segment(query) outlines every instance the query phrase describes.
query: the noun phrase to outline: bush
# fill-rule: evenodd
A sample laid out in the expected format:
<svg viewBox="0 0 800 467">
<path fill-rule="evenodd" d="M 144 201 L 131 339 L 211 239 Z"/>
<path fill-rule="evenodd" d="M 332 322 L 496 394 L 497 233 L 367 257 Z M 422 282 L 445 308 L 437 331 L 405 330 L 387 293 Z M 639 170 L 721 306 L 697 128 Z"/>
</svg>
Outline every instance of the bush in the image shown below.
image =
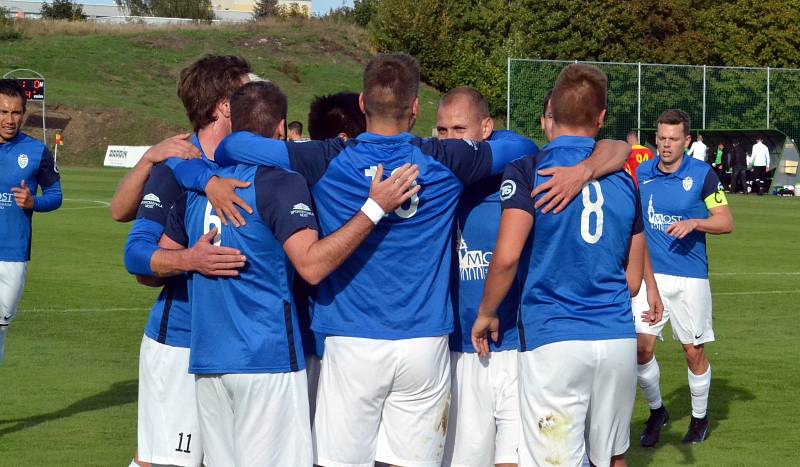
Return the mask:
<svg viewBox="0 0 800 467">
<path fill-rule="evenodd" d="M 183 18 L 209 22 L 214 19 L 211 0 L 115 0 L 117 4 L 125 9 L 131 16 L 147 16 L 173 18 Z"/>
<path fill-rule="evenodd" d="M 262 19 L 268 17 L 272 17 L 276 15 L 277 11 L 277 0 L 258 0 L 253 11 L 253 15 L 255 19 Z"/>
<path fill-rule="evenodd" d="M 71 0 L 53 0 L 52 4 L 43 3 L 40 12 L 43 19 L 57 20 L 80 21 L 85 20 L 86 16 L 83 14 L 82 5 L 73 3 Z"/>
<path fill-rule="evenodd" d="M 0 40 L 13 40 L 21 38 L 22 34 L 19 27 L 11 17 L 11 12 L 6 8 L 0 6 Z"/>
</svg>

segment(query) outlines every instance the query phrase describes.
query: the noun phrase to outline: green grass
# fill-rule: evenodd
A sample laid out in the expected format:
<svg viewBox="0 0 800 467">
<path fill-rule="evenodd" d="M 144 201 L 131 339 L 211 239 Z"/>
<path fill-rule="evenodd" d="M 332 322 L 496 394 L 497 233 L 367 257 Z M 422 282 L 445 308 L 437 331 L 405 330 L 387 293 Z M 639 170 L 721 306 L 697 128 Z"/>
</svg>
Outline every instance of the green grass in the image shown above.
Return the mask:
<svg viewBox="0 0 800 467">
<path fill-rule="evenodd" d="M 309 21 L 274 21 L 241 25 L 199 26 L 180 28 L 157 28 L 106 26 L 58 23 L 29 23 L 24 39 L 0 42 L 0 75 L 11 69 L 24 68 L 35 70 L 45 75 L 49 115 L 74 118 L 64 132 L 65 145 L 59 150 L 63 165 L 100 166 L 108 144 L 138 145 L 154 143 L 166 136 L 190 127 L 175 91 L 179 70 L 206 53 L 240 55 L 250 62 L 255 73 L 277 83 L 287 95 L 289 102 L 288 119 L 306 122 L 309 106 L 315 96 L 342 91 L 360 91 L 363 68 L 371 56 L 364 32 L 354 27 L 314 19 Z M 420 93 L 421 109 L 415 132 L 428 137 L 434 125 L 438 93 L 428 86 L 422 86 Z M 30 111 L 40 113 L 39 105 L 31 104 Z M 52 131 L 47 142 L 52 143 Z"/>
<path fill-rule="evenodd" d="M 126 465 L 135 450 L 138 347 L 155 290 L 138 286 L 122 267 L 122 251 L 128 226 L 112 222 L 107 210 L 94 201 L 109 201 L 123 171 L 87 168 L 62 170 L 66 201 L 61 211 L 34 215 L 33 257 L 19 315 L 8 336 L 6 360 L 0 370 L 0 466 L 97 466 Z M 800 385 L 798 373 L 798 328 L 795 317 L 799 305 L 800 249 L 796 240 L 800 219 L 800 200 L 736 196 L 730 199 L 737 225 L 734 235 L 709 239 L 717 342 L 707 346 L 714 373 L 710 399 L 711 435 L 706 444 L 686 449 L 679 442 L 688 424 L 690 406 L 685 367 L 678 345 L 669 339 L 657 347 L 662 374 L 662 394 L 674 420 L 663 432 L 661 445 L 653 450 L 643 450 L 635 443 L 647 414 L 646 405 L 638 398 L 634 416 L 629 464 L 633 466 L 668 466 L 690 464 L 704 466 L 774 466 L 799 465 L 796 390 Z"/>
</svg>

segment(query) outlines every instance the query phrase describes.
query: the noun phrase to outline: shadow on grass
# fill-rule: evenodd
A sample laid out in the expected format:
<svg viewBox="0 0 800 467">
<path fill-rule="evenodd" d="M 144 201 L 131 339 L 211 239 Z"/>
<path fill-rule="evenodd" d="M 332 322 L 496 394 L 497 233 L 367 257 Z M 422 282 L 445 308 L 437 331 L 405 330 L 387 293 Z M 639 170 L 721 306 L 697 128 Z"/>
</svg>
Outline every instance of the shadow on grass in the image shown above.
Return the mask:
<svg viewBox="0 0 800 467">
<path fill-rule="evenodd" d="M 688 427 L 688 419 L 691 415 L 691 397 L 687 383 L 661 398 L 670 415 L 670 424 L 663 429 L 659 443 L 655 448 L 644 449 L 638 446 L 638 439 L 644 423 L 637 423 L 631 427 L 631 443 L 635 452 L 630 456 L 633 460 L 629 465 L 645 466 L 650 465 L 656 452 L 667 446 L 675 446 L 682 455 L 682 459 L 674 461 L 676 465 L 690 465 L 696 463 L 693 449 L 702 449 L 702 445 L 695 446 L 682 444 L 681 441 Z M 750 401 L 755 399 L 755 395 L 748 389 L 731 385 L 727 378 L 712 379 L 708 408 L 709 426 L 708 437 L 713 438 L 715 429 L 728 420 L 731 405 L 735 403 Z M 683 423 L 685 418 L 686 426 L 674 426 L 677 421 Z"/>
<path fill-rule="evenodd" d="M 138 391 L 138 379 L 113 383 L 108 389 L 102 392 L 77 401 L 62 409 L 53 412 L 17 419 L 8 419 L 0 420 L 0 424 L 14 424 L 0 429 L 0 437 L 12 433 L 34 427 L 42 423 L 67 418 L 80 413 L 93 411 L 130 403 L 136 402 Z"/>
</svg>

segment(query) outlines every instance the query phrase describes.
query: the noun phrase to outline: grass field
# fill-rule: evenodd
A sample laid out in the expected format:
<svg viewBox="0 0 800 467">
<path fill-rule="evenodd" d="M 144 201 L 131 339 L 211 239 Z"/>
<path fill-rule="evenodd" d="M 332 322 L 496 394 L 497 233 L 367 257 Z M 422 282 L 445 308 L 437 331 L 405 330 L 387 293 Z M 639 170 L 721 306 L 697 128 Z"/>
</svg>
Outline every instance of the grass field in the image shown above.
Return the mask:
<svg viewBox="0 0 800 467">
<path fill-rule="evenodd" d="M 122 251 L 128 226 L 112 222 L 105 206 L 124 171 L 82 168 L 62 170 L 65 198 L 64 208 L 54 213 L 34 215 L 33 257 L 19 316 L 9 333 L 5 363 L 0 368 L 0 466 L 126 466 L 135 450 L 138 348 L 149 307 L 157 292 L 136 285 L 122 267 Z M 645 451 L 635 444 L 648 411 L 641 399 L 637 401 L 633 423 L 634 447 L 628 452 L 631 466 L 697 465 L 702 466 L 799 466 L 796 388 L 800 387 L 797 313 L 800 301 L 800 246 L 796 240 L 800 229 L 800 200 L 736 196 L 730 199 L 736 222 L 735 234 L 709 240 L 717 342 L 708 346 L 714 374 L 710 401 L 711 435 L 706 444 L 686 449 L 679 442 L 688 424 L 690 408 L 685 366 L 678 346 L 669 339 L 657 349 L 662 371 L 662 393 L 674 421 L 666 428 L 658 449 Z"/>
</svg>

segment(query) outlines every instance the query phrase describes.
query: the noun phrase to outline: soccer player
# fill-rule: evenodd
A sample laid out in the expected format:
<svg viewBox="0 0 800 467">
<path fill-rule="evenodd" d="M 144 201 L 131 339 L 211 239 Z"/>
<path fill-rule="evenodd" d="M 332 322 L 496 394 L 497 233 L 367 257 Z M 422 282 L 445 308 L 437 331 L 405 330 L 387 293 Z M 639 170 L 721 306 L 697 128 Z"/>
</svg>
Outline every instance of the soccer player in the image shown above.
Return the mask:
<svg viewBox="0 0 800 467">
<path fill-rule="evenodd" d="M 293 121 L 288 124 L 287 130 L 288 128 L 288 134 L 286 139 L 290 141 L 303 141 L 302 131 L 303 133 L 303 126 L 301 122 L 297 121 Z"/>
<path fill-rule="evenodd" d="M 486 269 L 494 249 L 500 218 L 499 178 L 491 178 L 466 189 L 456 213 L 457 229 L 456 243 L 459 256 L 459 276 L 453 278 L 455 330 L 450 339 L 451 357 L 451 399 L 444 465 L 482 466 L 491 464 L 493 459 L 496 465 L 517 465 L 520 429 L 517 388 L 517 332 L 516 323 L 518 296 L 515 283 L 501 304 L 499 310 L 501 334 L 499 342 L 491 345 L 492 352 L 489 359 L 481 359 L 475 352 L 470 335 L 484 286 Z M 508 132 L 494 130 L 487 104 L 479 92 L 469 87 L 459 87 L 442 97 L 437 114 L 437 132 L 440 138 L 461 138 L 479 140 L 500 138 Z M 552 138 L 552 111 L 550 107 L 551 92 L 547 92 L 543 103 L 541 126 L 548 140 Z M 612 142 L 603 140 L 589 162 L 615 159 L 610 151 Z M 604 170 L 615 171 L 619 166 L 610 166 Z"/>
<path fill-rule="evenodd" d="M 652 411 L 640 440 L 641 446 L 650 447 L 658 442 L 661 428 L 668 422 L 669 416 L 661 400 L 659 367 L 654 355 L 655 343 L 667 321 L 671 319 L 674 338 L 682 344 L 688 368 L 688 379 L 691 396 L 692 417 L 683 443 L 699 443 L 706 439 L 708 426 L 707 409 L 711 378 L 711 368 L 704 350 L 704 344 L 715 340 L 712 325 L 712 305 L 706 249 L 706 234 L 727 234 L 733 230 L 733 219 L 720 181 L 711 167 L 687 155 L 685 149 L 690 140 L 690 118 L 684 111 L 674 109 L 663 112 L 657 121 L 656 141 L 659 154 L 656 158 L 641 165 L 637 171 L 647 244 L 657 285 L 664 305 L 664 317 L 655 325 L 645 325 L 639 320 L 638 311 L 644 308 L 642 301 L 643 289 L 634 300 L 634 316 L 636 320 L 638 364 L 638 382 Z"/>
<path fill-rule="evenodd" d="M 596 68 L 588 65 L 570 65 L 560 73 L 552 93 L 552 141 L 539 154 L 516 161 L 507 166 L 500 191 L 503 211 L 495 250 L 471 339 L 480 356 L 489 355 L 491 340 L 497 342 L 501 332 L 496 310 L 516 280 L 520 283 L 521 295 L 518 320 L 520 405 L 523 435 L 519 461 L 522 466 L 554 464 L 580 465 L 586 451 L 591 462 L 596 466 L 623 465 L 629 442 L 629 426 L 635 394 L 635 334 L 630 318 L 630 297 L 641 283 L 644 248 L 639 201 L 632 179 L 620 171 L 591 181 L 583 188 L 580 200 L 569 203 L 559 216 L 546 216 L 532 205 L 529 193 L 544 181 L 540 169 L 557 165 L 572 166 L 585 159 L 591 151 L 605 115 L 606 76 Z M 632 273 L 626 277 L 626 262 Z M 523 267 L 517 278 L 520 259 Z"/>
<path fill-rule="evenodd" d="M 174 206 L 161 245 L 167 248 L 184 248 L 213 231 L 212 224 L 220 230 L 215 242 L 241 250 L 248 258 L 248 266 L 234 279 L 225 280 L 192 273 L 190 284 L 190 301 L 192 305 L 191 347 L 189 371 L 196 376 L 197 400 L 205 446 L 205 464 L 209 466 L 259 465 L 308 466 L 313 462 L 306 380 L 296 312 L 291 293 L 294 272 L 288 262 L 310 283 L 316 284 L 341 264 L 382 220 L 384 211 L 392 211 L 418 192 L 419 186 L 412 186 L 418 171 L 416 167 L 406 163 L 388 179 L 382 180 L 382 165 L 378 167 L 362 210 L 355 209 L 346 223 L 319 241 L 317 222 L 306 180 L 296 173 L 275 167 L 235 166 L 221 170 L 221 174 L 252 182 L 249 187 L 239 192 L 256 209 L 241 228 L 223 226 L 206 198 L 194 192 L 186 193 Z M 287 104 L 285 96 L 274 83 L 260 82 L 245 85 L 231 97 L 232 129 L 277 138 L 283 137 Z"/>
<path fill-rule="evenodd" d="M 308 125 L 309 137 L 313 140 L 323 140 L 338 137 L 346 139 L 355 138 L 366 130 L 366 122 L 365 117 L 359 106 L 359 93 L 341 92 L 335 94 L 319 96 L 311 103 L 308 119 Z"/>
<path fill-rule="evenodd" d="M 24 287 L 31 246 L 31 222 L 33 212 L 46 212 L 58 209 L 62 202 L 60 176 L 53 159 L 45 144 L 27 135 L 21 131 L 23 117 L 26 110 L 26 98 L 20 85 L 15 80 L 0 80 L 0 234 L 0 314 L 0 365 L 4 358 L 5 343 L 10 323 L 15 319 Z M 38 187 L 42 187 L 42 195 L 37 195 Z"/>
<path fill-rule="evenodd" d="M 235 269 L 244 265 L 244 259 L 238 250 L 212 245 L 213 231 L 185 251 L 158 251 L 158 242 L 164 230 L 169 211 L 183 192 L 168 162 L 157 165 L 148 170 L 134 168 L 131 176 L 121 183 L 116 196 L 123 211 L 130 198 L 140 197 L 137 217 L 130 231 L 125 251 L 125 265 L 129 272 L 138 276 L 144 284 L 157 275 L 173 275 L 165 285 L 151 310 L 140 348 L 139 377 L 137 464 L 143 466 L 150 464 L 189 466 L 199 466 L 202 461 L 203 446 L 196 409 L 194 378 L 188 374 L 190 335 L 190 312 L 187 292 L 186 275 L 178 272 L 197 271 L 210 275 L 236 275 Z M 192 147 L 202 155 L 202 164 L 211 166 L 216 145 L 231 131 L 229 98 L 247 79 L 250 68 L 245 60 L 233 56 L 205 56 L 181 71 L 177 91 L 195 132 L 191 139 Z M 188 153 L 180 139 L 176 139 L 155 150 L 169 155 L 169 151 Z M 144 172 L 143 188 L 136 186 L 141 176 Z"/>
<path fill-rule="evenodd" d="M 640 164 L 648 160 L 650 160 L 654 157 L 650 149 L 645 146 L 642 146 L 639 141 L 637 132 L 632 131 L 627 134 L 627 141 L 631 146 L 632 149 L 624 169 L 633 179 L 635 184 L 637 184 L 636 177 L 636 171 Z"/>
</svg>

